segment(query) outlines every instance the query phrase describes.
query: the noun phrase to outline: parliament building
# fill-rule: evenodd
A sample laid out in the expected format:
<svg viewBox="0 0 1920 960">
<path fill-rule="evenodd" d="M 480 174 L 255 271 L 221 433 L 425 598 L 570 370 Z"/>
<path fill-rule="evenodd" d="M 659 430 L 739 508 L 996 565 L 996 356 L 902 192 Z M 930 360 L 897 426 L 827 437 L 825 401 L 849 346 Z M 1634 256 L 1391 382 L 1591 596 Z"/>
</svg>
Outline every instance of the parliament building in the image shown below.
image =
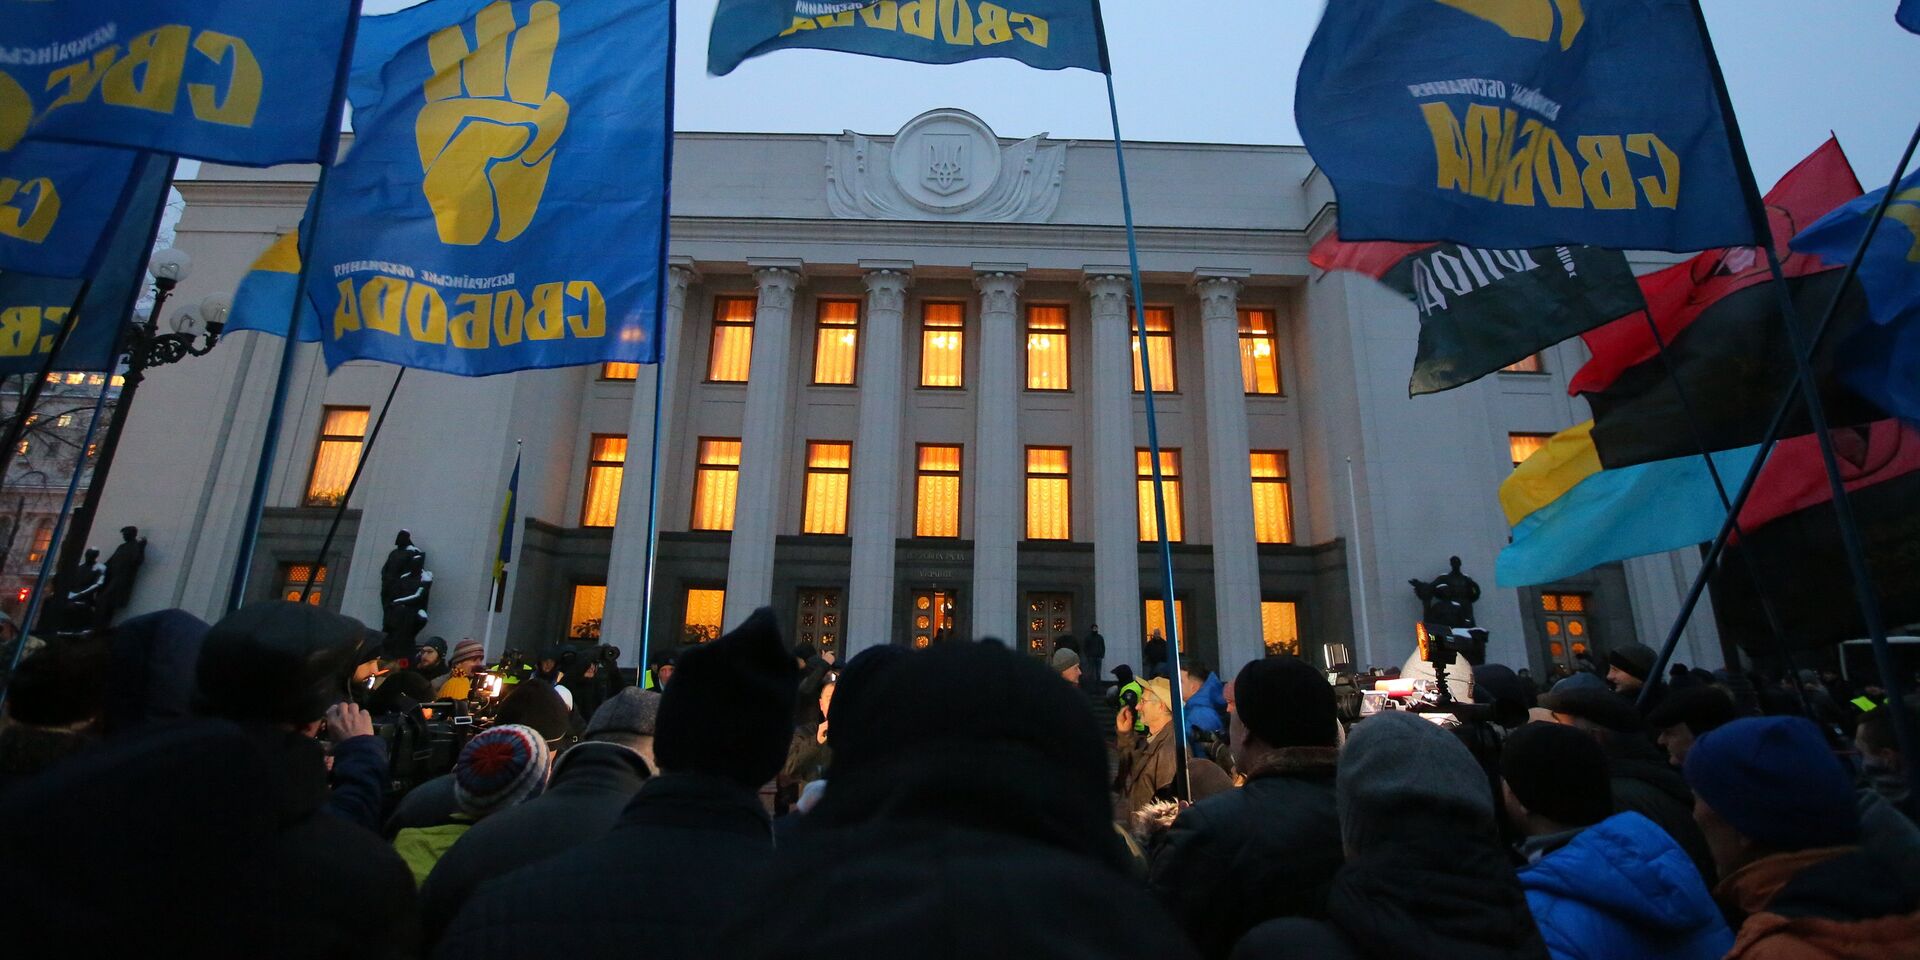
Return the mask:
<svg viewBox="0 0 1920 960">
<path fill-rule="evenodd" d="M 424 550 L 433 578 L 426 635 L 482 637 L 494 617 L 490 654 L 597 637 L 636 661 L 647 585 L 647 518 L 657 476 L 658 567 L 652 582 L 652 648 L 702 641 L 770 604 L 792 636 L 845 654 L 872 644 L 993 636 L 1036 653 L 1097 626 L 1110 646 L 1105 665 L 1140 663 L 1140 642 L 1175 621 L 1187 650 L 1226 672 L 1267 651 L 1292 650 L 1317 662 L 1398 665 L 1413 651 L 1420 606 L 1407 580 L 1432 578 L 1456 554 L 1482 587 L 1477 620 L 1491 631 L 1490 659 L 1542 673 L 1581 650 L 1661 640 L 1700 561 L 1693 550 L 1635 559 L 1541 588 L 1497 588 L 1492 569 L 1509 533 L 1495 493 L 1503 476 L 1550 435 L 1588 416 L 1565 386 L 1586 355 L 1576 339 L 1457 390 L 1410 399 L 1406 390 L 1419 326 L 1413 306 L 1366 277 L 1312 269 L 1306 253 L 1338 216 L 1330 185 L 1302 147 L 1140 142 L 1127 145 L 1138 231 L 1145 328 L 1130 334 L 1131 283 L 1112 142 L 1003 137 L 966 111 L 932 109 L 890 134 L 678 134 L 662 363 L 552 369 L 473 379 L 410 370 L 374 447 L 367 441 L 398 368 L 354 361 L 328 375 L 317 344 L 299 345 L 248 596 L 299 596 L 378 625 L 381 564 L 401 528 Z M 280 357 L 280 339 L 247 331 L 224 338 L 210 354 L 150 372 L 132 412 L 94 531 L 137 525 L 151 541 L 131 612 L 177 606 L 214 620 L 226 597 Z M 175 241 L 194 261 L 161 321 L 234 288 L 259 252 L 298 222 L 317 171 L 312 166 L 250 170 L 209 164 L 178 187 L 188 202 Z M 1140 357 L 1150 358 L 1176 584 L 1171 611 L 1163 605 Z M 498 524 L 517 449 L 523 458 L 509 584 L 497 614 L 489 598 Z M 1718 666 L 1714 619 L 1696 616 L 1675 659 Z M 315 560 L 358 462 L 366 465 L 325 562 Z M 624 238 L 578 235 L 580 258 Z"/>
</svg>

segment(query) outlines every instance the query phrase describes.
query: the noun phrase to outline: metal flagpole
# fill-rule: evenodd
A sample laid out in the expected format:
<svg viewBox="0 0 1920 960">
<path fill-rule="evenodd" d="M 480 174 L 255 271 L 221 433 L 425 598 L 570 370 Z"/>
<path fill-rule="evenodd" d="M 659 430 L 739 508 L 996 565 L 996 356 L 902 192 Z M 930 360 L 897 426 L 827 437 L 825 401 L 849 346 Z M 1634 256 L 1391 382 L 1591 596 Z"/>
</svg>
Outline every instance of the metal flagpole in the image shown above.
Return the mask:
<svg viewBox="0 0 1920 960">
<path fill-rule="evenodd" d="M 659 501 L 659 480 L 662 403 L 665 393 L 665 363 L 670 344 L 667 339 L 666 307 L 672 266 L 664 266 L 655 300 L 657 346 L 655 368 L 655 390 L 652 427 L 646 550 L 643 561 L 643 596 L 640 614 L 640 658 L 636 666 L 635 687 L 645 688 L 652 626 L 651 615 L 657 568 L 657 516 Z M 667 130 L 662 159 L 662 202 L 659 229 L 659 254 L 663 259 L 667 256 L 671 227 L 672 174 L 675 139 L 675 87 L 678 1 L 669 0 L 664 104 Z"/>
<path fill-rule="evenodd" d="M 503 605 L 505 588 L 511 565 L 510 563 L 500 565 L 499 575 L 491 579 L 489 594 L 486 606 L 486 619 L 483 636 L 483 651 L 491 651 L 491 639 L 498 608 Z M 523 438 L 516 438 L 515 457 L 516 471 L 521 462 L 521 451 L 524 442 Z M 502 537 L 510 539 L 514 532 L 510 528 L 502 531 Z M 517 501 L 519 495 L 517 489 L 512 494 Z M 517 514 L 519 508 L 516 502 L 514 509 Z"/>
<path fill-rule="evenodd" d="M 1110 70 L 1105 76 L 1121 194 L 1133 297 L 1132 322 L 1141 368 L 1157 530 L 1162 571 L 1163 620 L 1167 626 L 1172 720 L 1176 728 L 1176 764 L 1173 790 L 1180 799 L 1192 800 L 1187 773 L 1188 733 L 1180 684 L 1180 626 L 1175 611 L 1175 591 L 1155 408 L 1151 354 L 1144 322 L 1144 295 L 1113 79 Z"/>
<path fill-rule="evenodd" d="M 1361 632 L 1363 656 L 1368 670 L 1373 667 L 1369 609 L 1363 556 L 1360 545 L 1361 534 L 1352 456 L 1346 458 L 1351 515 L 1353 528 L 1353 547 L 1355 559 L 1356 579 L 1361 610 Z"/>
<path fill-rule="evenodd" d="M 110 372 L 103 376 L 101 391 L 96 401 L 65 495 L 38 572 L 32 594 L 18 631 L 16 643 L 6 676 L 6 685 L 0 688 L 0 704 L 4 704 L 12 680 L 42 606 L 55 559 L 58 555 L 61 538 L 74 501 L 81 476 L 86 466 L 87 450 L 92 444 L 108 395 L 112 388 L 112 376 Z"/>
<path fill-rule="evenodd" d="M 658 479 L 661 455 L 662 402 L 664 397 L 665 381 L 664 351 L 667 347 L 662 343 L 663 360 L 655 365 L 655 383 L 653 404 L 647 520 L 646 525 L 646 550 L 643 560 L 643 595 L 640 616 L 640 637 L 639 658 L 636 668 L 636 686 L 643 686 L 646 673 L 649 669 L 652 600 L 657 562 L 657 516 L 660 497 Z"/>
<path fill-rule="evenodd" d="M 0 482 L 2 482 L 33 409 L 37 404 L 46 382 L 51 375 L 57 358 L 78 322 L 92 283 L 90 277 L 83 280 L 69 309 L 67 322 L 62 324 L 38 371 L 24 387 L 20 401 L 0 440 Z M 109 369 L 106 376 L 110 384 L 113 371 Z"/>
<path fill-rule="evenodd" d="M 312 572 L 301 592 L 298 602 L 305 603 L 325 564 L 329 550 L 348 507 L 349 502 L 381 432 L 398 388 L 408 368 L 400 366 L 381 409 L 365 442 L 349 482 L 337 506 L 315 561 Z"/>
</svg>

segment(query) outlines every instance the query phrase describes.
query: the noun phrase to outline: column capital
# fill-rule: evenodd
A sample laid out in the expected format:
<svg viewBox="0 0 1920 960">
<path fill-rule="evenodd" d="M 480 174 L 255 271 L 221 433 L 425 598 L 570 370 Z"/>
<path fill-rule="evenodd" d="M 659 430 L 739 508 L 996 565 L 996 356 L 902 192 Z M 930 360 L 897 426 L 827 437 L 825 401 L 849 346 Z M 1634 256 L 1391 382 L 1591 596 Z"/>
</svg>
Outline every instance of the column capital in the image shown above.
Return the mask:
<svg viewBox="0 0 1920 960">
<path fill-rule="evenodd" d="M 1202 275 L 1196 272 L 1193 287 L 1200 302 L 1202 319 L 1237 321 L 1237 305 L 1239 294 L 1243 287 L 1241 280 L 1237 277 L 1214 275 Z"/>
<path fill-rule="evenodd" d="M 974 285 L 981 295 L 981 310 L 983 318 L 989 314 L 1010 316 L 1015 312 L 1019 292 L 1022 286 L 1022 278 L 1016 273 L 995 271 L 982 273 L 975 277 Z"/>
<path fill-rule="evenodd" d="M 804 279 L 798 268 L 800 261 L 762 261 L 748 260 L 755 276 L 760 304 L 763 308 L 786 309 L 792 306 L 794 292 Z"/>
<path fill-rule="evenodd" d="M 997 262 L 976 262 L 971 265 L 977 275 L 997 274 L 1022 275 L 1029 269 L 1029 264 L 1025 263 Z"/>
<path fill-rule="evenodd" d="M 870 309 L 896 312 L 905 311 L 906 291 L 911 283 L 911 274 L 905 270 L 895 269 L 890 265 L 866 269 L 863 280 L 868 296 Z"/>
<path fill-rule="evenodd" d="M 1131 277 L 1124 273 L 1090 273 L 1084 281 L 1096 316 L 1111 312 L 1124 318 L 1126 311 L 1126 306 L 1131 290 Z"/>
</svg>

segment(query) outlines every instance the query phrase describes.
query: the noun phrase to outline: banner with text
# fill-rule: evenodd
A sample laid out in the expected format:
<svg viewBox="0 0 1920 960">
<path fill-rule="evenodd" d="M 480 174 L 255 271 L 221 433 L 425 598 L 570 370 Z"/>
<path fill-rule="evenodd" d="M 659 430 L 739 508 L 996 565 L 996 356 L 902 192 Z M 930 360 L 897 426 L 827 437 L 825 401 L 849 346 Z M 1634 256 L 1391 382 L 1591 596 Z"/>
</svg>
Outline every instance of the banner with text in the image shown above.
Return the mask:
<svg viewBox="0 0 1920 960">
<path fill-rule="evenodd" d="M 708 73 L 724 76 L 748 58 L 781 49 L 820 49 L 924 63 L 947 64 L 987 58 L 1010 58 L 1040 69 L 1080 68 L 1103 73 L 1109 70 L 1098 0 L 1005 0 L 1004 4 L 977 0 L 720 0 L 710 32 Z"/>
<path fill-rule="evenodd" d="M 432 0 L 419 6 L 362 22 L 351 84 L 356 139 L 351 153 L 331 172 L 318 214 L 306 291 L 317 311 L 329 367 L 360 357 L 468 376 L 609 361 L 655 362 L 672 115 L 667 95 L 671 3 L 663 0 Z"/>
<path fill-rule="evenodd" d="M 1298 74 L 1295 110 L 1303 141 L 1337 193 L 1342 234 L 1350 240 L 1453 241 L 1489 249 L 1575 243 L 1618 249 L 1698 250 L 1755 241 L 1704 41 L 1691 0 L 1617 0 L 1602 4 L 1556 0 L 1330 0 Z"/>
<path fill-rule="evenodd" d="M 0 270 L 24 272 L 53 277 L 79 277 L 94 271 L 131 189 L 142 155 L 139 151 L 68 144 L 25 141 L 0 151 Z"/>
</svg>

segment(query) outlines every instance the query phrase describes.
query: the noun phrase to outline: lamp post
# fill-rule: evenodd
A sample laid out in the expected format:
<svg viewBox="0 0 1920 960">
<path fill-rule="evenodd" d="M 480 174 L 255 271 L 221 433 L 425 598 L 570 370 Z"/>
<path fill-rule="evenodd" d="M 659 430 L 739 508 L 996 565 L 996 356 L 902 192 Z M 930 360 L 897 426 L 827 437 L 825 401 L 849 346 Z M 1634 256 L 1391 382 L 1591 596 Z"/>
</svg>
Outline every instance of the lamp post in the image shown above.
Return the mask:
<svg viewBox="0 0 1920 960">
<path fill-rule="evenodd" d="M 144 323 L 134 323 L 125 332 L 126 373 L 106 433 L 99 445 L 92 476 L 83 501 L 72 517 L 72 530 L 63 543 L 61 569 L 69 569 L 85 549 L 127 419 L 147 370 L 210 352 L 218 342 L 230 305 L 228 298 L 215 294 L 174 314 L 172 333 L 158 333 L 158 320 L 173 288 L 189 274 L 192 261 L 185 252 L 169 247 L 155 253 L 147 269 L 153 280 L 154 302 Z"/>
</svg>

